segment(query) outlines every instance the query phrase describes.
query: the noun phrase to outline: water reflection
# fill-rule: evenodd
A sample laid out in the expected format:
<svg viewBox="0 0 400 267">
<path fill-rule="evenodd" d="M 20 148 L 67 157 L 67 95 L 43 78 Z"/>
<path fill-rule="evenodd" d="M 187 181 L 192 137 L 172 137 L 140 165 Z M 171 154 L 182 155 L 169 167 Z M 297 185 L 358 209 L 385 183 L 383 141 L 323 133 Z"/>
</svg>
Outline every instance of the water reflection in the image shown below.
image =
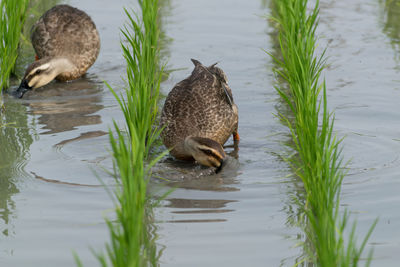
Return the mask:
<svg viewBox="0 0 400 267">
<path fill-rule="evenodd" d="M 213 168 L 206 167 L 190 162 L 179 161 L 173 158 L 169 157 L 157 164 L 154 169 L 153 176 L 167 181 L 166 185 L 173 188 L 179 188 L 196 190 L 215 191 L 225 192 L 230 191 L 240 191 L 237 187 L 231 186 L 238 183 L 235 177 L 239 176 L 239 161 L 235 158 L 228 156 L 223 168 L 219 173 L 215 173 L 215 169 Z"/>
<path fill-rule="evenodd" d="M 186 217 L 186 215 L 197 214 L 203 214 L 201 215 L 210 214 L 218 214 L 230 212 L 235 211 L 232 209 L 227 209 L 225 208 L 228 203 L 237 202 L 237 200 L 211 199 L 197 199 L 175 198 L 171 198 L 167 200 L 168 204 L 163 207 L 166 207 L 179 209 L 183 210 L 175 210 L 171 212 L 174 214 L 182 214 L 184 217 L 184 219 L 179 219 L 169 220 L 166 222 L 175 223 L 189 223 L 212 222 L 221 222 L 226 221 L 226 219 L 216 218 L 203 218 L 203 217 L 195 219 L 191 217 Z"/>
<path fill-rule="evenodd" d="M 217 214 L 233 212 L 233 209 L 227 209 L 226 205 L 233 202 L 237 202 L 237 200 L 221 199 L 193 199 L 193 192 L 205 191 L 224 192 L 230 192 L 239 191 L 239 188 L 232 186 L 238 183 L 237 179 L 239 166 L 238 160 L 229 155 L 225 167 L 216 175 L 214 168 L 209 168 L 197 165 L 191 162 L 184 162 L 178 161 L 172 158 L 168 158 L 161 162 L 154 168 L 153 177 L 156 177 L 169 180 L 163 184 L 170 188 L 177 188 L 179 197 L 176 197 L 174 193 L 170 198 L 166 199 L 164 207 L 173 208 L 172 213 L 180 217 L 169 219 L 164 222 L 170 223 L 208 223 L 223 222 L 227 219 L 217 217 Z M 199 217 L 193 218 L 193 215 L 199 215 Z"/>
<path fill-rule="evenodd" d="M 186 217 L 183 219 L 179 219 L 169 220 L 166 222 L 173 223 L 200 223 L 219 222 L 223 222 L 227 219 L 215 218 L 203 218 L 203 215 L 201 218 L 195 219 L 191 217 L 188 219 L 185 215 L 198 214 L 218 214 L 230 212 L 235 211 L 232 209 L 227 209 L 225 208 L 228 203 L 237 202 L 237 200 L 210 199 L 192 199 L 176 198 L 168 199 L 169 204 L 165 205 L 165 207 L 175 208 L 183 210 L 175 210 L 171 212 L 174 214 L 181 214 Z"/>
<path fill-rule="evenodd" d="M 172 12 L 172 5 L 171 0 L 161 0 L 163 1 L 159 1 L 160 11 L 159 23 L 160 35 L 160 58 L 161 60 L 160 65 L 162 66 L 167 63 L 170 56 L 170 51 L 169 46 L 173 39 L 168 36 L 165 31 L 165 25 L 170 17 L 173 15 Z M 167 75 L 163 77 L 163 80 L 166 80 L 168 77 L 168 73 L 166 73 Z"/>
<path fill-rule="evenodd" d="M 170 188 L 175 188 L 180 192 L 178 197 L 172 197 L 167 199 L 164 207 L 173 208 L 171 214 L 179 214 L 179 219 L 166 220 L 166 222 L 173 223 L 213 223 L 226 221 L 226 219 L 217 218 L 215 214 L 233 212 L 234 210 L 225 208 L 228 203 L 237 202 L 237 200 L 221 199 L 192 199 L 192 192 L 200 191 L 229 192 L 240 191 L 234 185 L 239 183 L 236 178 L 239 174 L 239 161 L 233 156 L 237 156 L 237 147 L 234 147 L 232 151 L 228 152 L 228 156 L 224 167 L 219 173 L 215 173 L 215 169 L 197 165 L 192 162 L 188 162 L 178 161 L 172 158 L 166 158 L 155 166 L 153 173 L 153 177 L 161 178 L 165 185 Z M 198 214 L 200 217 L 194 218 L 189 215 Z M 213 214 L 210 217 L 206 214 Z M 183 192 L 179 189 L 185 189 Z"/>
<path fill-rule="evenodd" d="M 22 177 L 28 176 L 23 169 L 29 159 L 29 148 L 33 141 L 28 125 L 26 107 L 15 101 L 8 101 L 6 96 L 5 103 L 5 112 L 0 115 L 1 119 L 0 122 L 4 127 L 0 127 L 0 219 L 3 223 L 0 223 L 0 232 L 6 236 L 10 235 L 10 229 L 11 225 L 10 220 L 15 207 L 13 196 L 19 192 L 17 184 L 19 179 Z"/>
<path fill-rule="evenodd" d="M 396 58 L 395 58 L 398 63 L 400 62 L 400 19 L 399 21 L 400 13 L 400 2 L 395 0 L 380 0 L 381 5 L 383 9 L 383 32 L 390 38 L 391 44 L 396 53 Z"/>
<path fill-rule="evenodd" d="M 18 185 L 22 177 L 26 177 L 29 175 L 23 170 L 29 158 L 29 148 L 33 141 L 32 135 L 36 134 L 29 128 L 27 108 L 19 102 L 5 95 L 4 103 L 5 109 L 3 113 L 0 112 L 0 127 L 0 221 L 0 232 L 6 236 L 13 234 L 10 230 L 12 226 L 10 219 L 14 216 L 12 214 L 15 209 L 15 204 L 12 197 L 19 192 Z M 33 0 L 29 2 L 29 8 L 23 31 L 26 40 L 29 40 L 30 30 L 34 22 L 47 10 L 58 3 L 60 0 Z M 34 60 L 34 52 L 32 47 L 28 41 L 21 42 L 20 51 L 23 55 L 18 58 L 16 69 L 16 73 L 20 75 L 24 72 L 27 64 Z M 16 79 L 11 83 L 19 83 Z"/>
<path fill-rule="evenodd" d="M 101 124 L 101 116 L 95 113 L 105 107 L 101 104 L 102 98 L 102 83 L 96 81 L 92 78 L 88 77 L 84 77 L 75 81 L 65 83 L 55 82 L 31 92 L 26 93 L 23 102 L 29 106 L 29 113 L 36 115 L 40 115 L 38 122 L 43 125 L 42 129 L 46 129 L 40 134 L 52 134 L 71 130 L 75 129 L 79 126 Z"/>
</svg>

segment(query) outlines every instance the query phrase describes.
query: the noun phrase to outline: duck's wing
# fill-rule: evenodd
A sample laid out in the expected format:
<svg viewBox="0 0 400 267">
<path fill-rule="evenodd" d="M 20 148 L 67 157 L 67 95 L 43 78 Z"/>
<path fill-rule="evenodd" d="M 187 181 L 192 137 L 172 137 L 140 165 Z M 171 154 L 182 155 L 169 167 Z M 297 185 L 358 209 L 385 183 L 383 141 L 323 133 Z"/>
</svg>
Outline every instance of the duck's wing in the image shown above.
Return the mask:
<svg viewBox="0 0 400 267">
<path fill-rule="evenodd" d="M 52 56 L 50 52 L 52 51 L 51 49 L 47 49 L 49 46 L 49 42 L 51 38 L 50 34 L 45 24 L 42 16 L 32 27 L 31 30 L 31 41 L 36 53 L 37 57 L 40 59 L 48 56 Z"/>
<path fill-rule="evenodd" d="M 66 47 L 70 47 L 70 42 L 73 41 L 69 33 L 69 29 L 75 22 L 72 12 L 73 8 L 66 5 L 58 5 L 46 11 L 32 27 L 31 30 L 31 38 L 32 44 L 39 58 L 59 56 L 60 52 L 64 51 Z"/>
<path fill-rule="evenodd" d="M 221 84 L 224 90 L 226 97 L 226 99 L 229 105 L 232 107 L 234 102 L 233 101 L 232 91 L 231 91 L 229 87 L 228 89 L 224 82 L 221 82 Z"/>
<path fill-rule="evenodd" d="M 57 5 L 43 14 L 36 24 L 31 28 L 31 36 L 32 44 L 39 58 L 45 57 L 68 56 L 77 65 L 82 64 L 87 67 L 91 65 L 96 59 L 100 49 L 100 41 L 96 27 L 92 20 L 85 12 L 67 5 Z"/>
<path fill-rule="evenodd" d="M 234 104 L 232 92 L 230 88 L 228 86 L 225 80 L 226 79 L 220 78 L 226 75 L 223 74 L 223 71 L 221 69 L 217 68 L 222 74 L 220 75 L 215 74 L 209 70 L 217 67 L 214 67 L 220 62 L 216 62 L 210 66 L 205 68 L 214 78 L 215 79 L 219 80 L 220 83 L 222 88 L 223 88 L 227 103 L 232 107 L 233 103 Z M 194 63 L 196 67 L 197 65 L 194 60 L 192 58 L 192 60 Z"/>
</svg>

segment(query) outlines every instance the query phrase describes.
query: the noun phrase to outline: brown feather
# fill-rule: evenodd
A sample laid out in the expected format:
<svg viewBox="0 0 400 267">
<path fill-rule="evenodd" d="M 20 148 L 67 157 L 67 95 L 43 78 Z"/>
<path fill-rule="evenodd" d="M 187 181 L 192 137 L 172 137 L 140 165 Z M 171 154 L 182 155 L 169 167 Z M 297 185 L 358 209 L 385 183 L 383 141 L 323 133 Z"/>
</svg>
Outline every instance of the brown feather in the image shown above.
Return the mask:
<svg viewBox="0 0 400 267">
<path fill-rule="evenodd" d="M 171 149 L 171 154 L 177 158 L 182 159 L 191 159 L 191 157 L 185 150 L 183 144 L 186 137 L 191 136 L 211 139 L 222 145 L 226 142 L 230 135 L 237 130 L 238 124 L 238 117 L 237 106 L 233 102 L 231 106 L 227 100 L 226 93 L 221 82 L 227 82 L 222 80 L 220 74 L 226 77 L 222 70 L 213 65 L 209 67 L 204 66 L 199 61 L 191 59 L 195 66 L 190 76 L 177 84 L 175 86 L 167 96 L 162 113 L 160 123 L 164 128 L 161 136 L 166 147 Z M 227 84 L 224 84 L 231 94 L 231 90 Z"/>
<path fill-rule="evenodd" d="M 95 25 L 89 16 L 84 12 L 68 5 L 57 5 L 44 13 L 40 19 L 35 23 L 31 30 L 31 36 L 32 44 L 39 59 L 47 58 L 66 57 L 78 68 L 74 71 L 60 74 L 56 79 L 64 81 L 78 78 L 84 74 L 87 70 L 96 60 L 100 50 L 100 41 L 98 32 Z"/>
</svg>

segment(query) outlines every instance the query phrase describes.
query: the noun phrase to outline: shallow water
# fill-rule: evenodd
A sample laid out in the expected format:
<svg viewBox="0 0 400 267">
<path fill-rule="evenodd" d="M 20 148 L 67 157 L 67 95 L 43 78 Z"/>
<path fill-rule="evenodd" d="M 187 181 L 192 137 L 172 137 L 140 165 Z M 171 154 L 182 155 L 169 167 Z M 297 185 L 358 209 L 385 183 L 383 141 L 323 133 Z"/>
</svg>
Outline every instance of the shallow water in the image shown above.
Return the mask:
<svg viewBox="0 0 400 267">
<path fill-rule="evenodd" d="M 276 53 L 277 47 L 274 28 L 261 16 L 271 12 L 268 1 L 218 1 L 170 0 L 163 7 L 163 30 L 169 39 L 164 48 L 169 69 L 176 69 L 162 85 L 165 94 L 173 85 L 189 75 L 193 67 L 190 58 L 196 58 L 206 65 L 218 62 L 227 74 L 240 113 L 239 124 L 240 143 L 238 151 L 226 147 L 231 156 L 226 168 L 216 175 L 207 169 L 177 162 L 167 157 L 157 164 L 154 173 L 169 179 L 167 186 L 177 188 L 155 211 L 159 247 L 163 249 L 160 266 L 292 266 L 303 254 L 301 246 L 296 246 L 305 236 L 296 225 L 298 218 L 298 205 L 292 198 L 303 194 L 301 183 L 289 176 L 290 170 L 281 157 L 290 152 L 288 131 L 273 114 L 287 110 L 273 89 L 272 62 L 262 49 Z M 102 48 L 99 58 L 86 77 L 67 84 L 53 83 L 19 101 L 5 96 L 7 110 L 5 120 L 15 124 L 1 130 L 0 145 L 0 266 L 73 266 L 72 251 L 76 251 L 86 266 L 99 266 L 89 249 L 102 250 L 108 236 L 103 216 L 112 216 L 112 202 L 96 176 L 110 186 L 115 182 L 102 168 L 111 169 L 107 132 L 113 118 L 122 123 L 121 114 L 115 100 L 101 81 L 106 80 L 116 88 L 123 87 L 124 61 L 119 44 L 119 29 L 126 20 L 121 9 L 132 1 L 68 1 L 91 14 L 101 34 Z M 400 20 L 400 6 L 395 3 L 386 9 L 384 0 L 322 1 L 318 33 L 321 37 L 320 48 L 328 47 L 329 66 L 325 72 L 327 82 L 329 108 L 336 113 L 335 129 L 340 137 L 345 136 L 343 154 L 346 160 L 351 159 L 342 189 L 342 205 L 352 212 L 352 219 L 358 219 L 357 235 L 361 238 L 376 217 L 381 218 L 366 248 L 375 250 L 372 266 L 398 266 L 400 245 L 398 208 L 399 204 L 398 189 L 400 129 L 396 121 L 399 99 Z M 160 183 L 155 182 L 153 188 L 156 193 Z"/>
<path fill-rule="evenodd" d="M 342 189 L 342 205 L 345 205 L 354 213 L 352 217 L 358 220 L 359 236 L 367 231 L 374 219 L 379 217 L 379 222 L 369 242 L 369 247 L 374 249 L 374 260 L 371 266 L 397 266 L 400 259 L 400 242 L 399 235 L 400 219 L 398 211 L 400 200 L 398 193 L 400 186 L 398 178 L 400 173 L 399 153 L 400 149 L 398 116 L 400 96 L 399 85 L 399 65 L 400 23 L 398 19 L 400 14 L 400 6 L 398 1 L 356 1 L 323 3 L 321 16 L 320 34 L 325 36 L 324 45 L 329 42 L 328 49 L 329 60 L 332 64 L 325 73 L 330 90 L 329 95 L 329 107 L 335 110 L 337 119 L 335 129 L 341 136 L 345 136 L 343 153 L 346 159 L 351 159 L 349 166 L 349 174 L 345 179 Z"/>
</svg>

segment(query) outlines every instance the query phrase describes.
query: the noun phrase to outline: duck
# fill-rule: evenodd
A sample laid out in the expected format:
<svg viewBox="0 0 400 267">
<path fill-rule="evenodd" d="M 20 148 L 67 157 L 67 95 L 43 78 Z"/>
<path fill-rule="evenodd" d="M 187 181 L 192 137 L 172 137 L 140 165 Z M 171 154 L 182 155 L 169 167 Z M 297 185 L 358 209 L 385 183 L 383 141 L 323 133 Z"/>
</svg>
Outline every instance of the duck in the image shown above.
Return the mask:
<svg viewBox="0 0 400 267">
<path fill-rule="evenodd" d="M 226 154 L 223 147 L 231 135 L 236 145 L 240 139 L 238 132 L 238 108 L 233 99 L 232 91 L 228 84 L 227 76 L 221 68 L 217 67 L 217 63 L 210 66 L 206 66 L 196 59 L 191 59 L 194 65 L 194 68 L 190 76 L 176 84 L 167 96 L 161 113 L 160 124 L 162 130 L 160 135 L 163 142 L 173 157 L 180 160 L 191 161 L 195 161 L 202 165 L 209 167 L 215 167 L 217 172 L 220 171 L 226 158 Z"/>
<path fill-rule="evenodd" d="M 97 59 L 100 49 L 100 39 L 98 31 L 95 24 L 87 13 L 83 11 L 68 5 L 56 5 L 44 13 L 34 25 L 31 30 L 31 41 L 36 54 L 36 60 L 28 66 L 19 87 L 14 94 L 17 98 L 22 98 L 27 91 L 41 87 L 49 83 L 55 79 L 59 81 L 68 81 L 77 79 L 84 75 Z"/>
</svg>

